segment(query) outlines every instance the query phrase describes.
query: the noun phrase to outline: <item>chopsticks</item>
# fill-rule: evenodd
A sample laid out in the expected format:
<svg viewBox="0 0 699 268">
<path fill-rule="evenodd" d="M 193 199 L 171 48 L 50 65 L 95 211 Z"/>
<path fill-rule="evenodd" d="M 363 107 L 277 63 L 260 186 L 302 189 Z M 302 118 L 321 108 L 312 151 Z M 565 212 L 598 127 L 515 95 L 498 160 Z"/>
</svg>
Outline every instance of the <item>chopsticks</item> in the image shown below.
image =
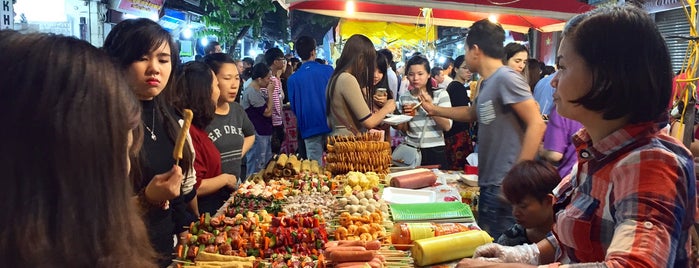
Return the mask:
<svg viewBox="0 0 699 268">
<path fill-rule="evenodd" d="M 420 105 L 421 107 L 422 102 L 419 102 L 418 104 L 412 107 L 412 109 L 415 109 L 419 107 Z"/>
</svg>

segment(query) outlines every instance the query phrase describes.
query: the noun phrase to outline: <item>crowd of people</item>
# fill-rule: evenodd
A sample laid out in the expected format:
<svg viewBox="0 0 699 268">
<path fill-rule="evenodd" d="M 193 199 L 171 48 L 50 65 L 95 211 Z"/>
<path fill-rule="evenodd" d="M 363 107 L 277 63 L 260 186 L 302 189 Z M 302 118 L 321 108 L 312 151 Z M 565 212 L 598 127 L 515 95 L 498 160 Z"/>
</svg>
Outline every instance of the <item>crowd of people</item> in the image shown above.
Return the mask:
<svg viewBox="0 0 699 268">
<path fill-rule="evenodd" d="M 126 20 L 113 27 L 101 49 L 71 37 L 0 31 L 1 105 L 6 111 L 0 167 L 7 172 L 6 191 L 0 204 L 8 216 L 1 230 L 0 255 L 9 267 L 167 267 L 171 262 L 174 246 L 189 224 L 204 213 L 214 213 L 245 178 L 261 170 L 274 153 L 278 153 L 284 138 L 282 110 L 286 98 L 296 118 L 304 156 L 322 163 L 327 136 L 381 131 L 389 141 L 392 135 L 403 135 L 405 145 L 421 149 L 422 165 L 433 165 L 443 169 L 462 169 L 470 152 L 478 151 L 480 197 L 477 218 L 479 226 L 498 240 L 476 249 L 475 258 L 462 260 L 457 267 L 548 265 L 635 267 L 691 267 L 690 231 L 697 218 L 696 179 L 692 154 L 684 145 L 667 134 L 668 108 L 672 93 L 672 70 L 667 46 L 648 13 L 633 6 L 603 7 L 575 17 L 566 24 L 557 58 L 558 71 L 549 73 L 528 57 L 528 49 L 519 43 L 506 44 L 502 26 L 484 19 L 469 27 L 464 54 L 433 69 L 427 57 L 417 54 L 406 60 L 403 73 L 397 69 L 390 49 L 377 50 L 368 37 L 354 34 L 347 40 L 334 68 L 317 60 L 315 39 L 305 36 L 294 41 L 298 62 L 277 48 L 269 48 L 260 61 L 234 60 L 213 41 L 200 60 L 180 64 L 178 46 L 162 27 L 149 19 Z M 172 157 L 185 108 L 194 112 L 181 159 Z M 409 122 L 388 127 L 383 121 L 390 113 L 411 115 Z"/>
</svg>

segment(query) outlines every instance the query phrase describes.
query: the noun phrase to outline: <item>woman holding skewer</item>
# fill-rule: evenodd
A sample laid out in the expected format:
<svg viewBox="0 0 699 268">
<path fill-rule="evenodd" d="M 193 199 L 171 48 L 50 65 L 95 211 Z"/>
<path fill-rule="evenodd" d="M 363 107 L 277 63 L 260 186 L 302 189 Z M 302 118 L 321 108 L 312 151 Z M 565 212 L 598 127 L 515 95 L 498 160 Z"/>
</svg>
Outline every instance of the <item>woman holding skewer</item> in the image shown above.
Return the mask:
<svg viewBox="0 0 699 268">
<path fill-rule="evenodd" d="M 179 61 L 177 48 L 169 33 L 158 24 L 148 19 L 123 20 L 113 28 L 105 40 L 103 49 L 108 53 L 122 70 L 132 92 L 141 103 L 142 108 L 141 123 L 146 131 L 143 131 L 143 146 L 132 168 L 132 174 L 134 178 L 134 189 L 137 193 L 145 212 L 144 218 L 151 242 L 161 257 L 159 264 L 163 267 L 169 265 L 174 249 L 174 235 L 184 232 L 184 227 L 196 219 L 197 212 L 195 183 L 196 179 L 193 168 L 193 150 L 187 142 L 183 154 L 183 159 L 176 165 L 173 156 L 176 138 L 181 127 L 177 121 L 178 117 L 175 112 L 169 105 L 169 98 L 173 93 L 168 88 L 174 76 L 175 64 Z"/>
<path fill-rule="evenodd" d="M 428 115 L 424 109 L 419 109 L 421 104 L 418 97 L 424 91 L 432 97 L 434 105 L 442 107 L 451 107 L 451 102 L 448 92 L 444 89 L 435 88 L 430 77 L 430 65 L 427 59 L 422 56 L 414 56 L 406 64 L 406 73 L 409 83 L 409 90 L 400 93 L 398 100 L 402 113 L 414 117 L 408 122 L 400 124 L 394 127 L 399 130 L 404 131 L 407 135 L 404 142 L 409 146 L 419 148 L 422 155 L 422 161 L 419 165 L 439 165 L 440 169 L 447 169 L 448 165 L 446 157 L 446 150 L 444 138 L 444 131 L 450 131 L 452 124 L 452 120 L 447 118 Z"/>
<path fill-rule="evenodd" d="M 197 192 L 199 212 L 214 214 L 223 205 L 237 185 L 237 176 L 222 172 L 221 156 L 217 148 L 208 136 L 205 129 L 213 120 L 217 102 L 220 94 L 219 85 L 214 73 L 205 63 L 193 61 L 187 63 L 182 66 L 175 80 L 173 87 L 178 97 L 174 105 L 179 110 L 190 109 L 194 114 L 189 131 L 195 153 L 194 167 L 197 178 Z"/>
</svg>

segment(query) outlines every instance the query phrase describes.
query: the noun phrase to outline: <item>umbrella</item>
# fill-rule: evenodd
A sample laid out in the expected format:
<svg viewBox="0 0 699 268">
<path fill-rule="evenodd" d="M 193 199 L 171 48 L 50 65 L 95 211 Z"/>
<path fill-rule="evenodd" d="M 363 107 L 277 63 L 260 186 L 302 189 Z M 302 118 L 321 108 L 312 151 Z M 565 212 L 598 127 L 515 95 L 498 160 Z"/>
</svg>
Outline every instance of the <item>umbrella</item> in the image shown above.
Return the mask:
<svg viewBox="0 0 699 268">
<path fill-rule="evenodd" d="M 429 0 L 419 1 L 413 0 L 393 1 L 389 0 L 377 1 L 370 1 L 298 0 L 287 0 L 290 10 L 301 10 L 314 13 L 337 17 L 352 19 L 446 26 L 467 28 L 476 21 L 486 18 L 494 18 L 507 30 L 525 33 L 531 28 L 544 32 L 557 31 L 561 30 L 566 20 L 579 13 L 585 12 L 595 7 L 572 0 L 506 0 L 510 3 L 501 3 L 502 0 Z M 347 10 L 349 6 L 353 11 Z"/>
</svg>

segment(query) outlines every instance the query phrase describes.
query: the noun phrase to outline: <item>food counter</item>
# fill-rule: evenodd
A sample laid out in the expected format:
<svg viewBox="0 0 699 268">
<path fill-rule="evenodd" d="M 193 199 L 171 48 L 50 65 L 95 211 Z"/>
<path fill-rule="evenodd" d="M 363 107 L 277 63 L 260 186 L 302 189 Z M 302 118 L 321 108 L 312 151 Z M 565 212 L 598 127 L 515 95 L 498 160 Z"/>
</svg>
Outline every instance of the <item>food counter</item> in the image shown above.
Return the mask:
<svg viewBox="0 0 699 268">
<path fill-rule="evenodd" d="M 215 215 L 203 215 L 201 219 L 189 226 L 189 232 L 177 248 L 176 266 L 239 267 L 366 267 L 412 267 L 446 262 L 450 266 L 480 245 L 493 240 L 474 223 L 478 188 L 464 185 L 462 172 L 448 172 L 426 169 L 417 169 L 411 173 L 431 174 L 429 184 L 418 189 L 392 188 L 392 180 L 403 176 L 387 174 L 388 170 L 333 174 L 311 163 L 292 155 L 281 155 L 271 161 L 268 166 L 239 187 Z M 385 157 L 377 154 L 391 153 L 376 145 L 356 146 L 369 158 Z M 365 144 L 376 137 L 365 136 L 363 141 L 337 140 L 336 142 L 357 142 Z M 457 241 L 465 249 L 447 253 L 445 249 L 452 248 Z M 424 204 L 399 204 L 417 201 Z M 413 177 L 408 185 L 415 186 Z M 380 166 L 383 162 L 377 162 L 372 166 Z"/>
</svg>

